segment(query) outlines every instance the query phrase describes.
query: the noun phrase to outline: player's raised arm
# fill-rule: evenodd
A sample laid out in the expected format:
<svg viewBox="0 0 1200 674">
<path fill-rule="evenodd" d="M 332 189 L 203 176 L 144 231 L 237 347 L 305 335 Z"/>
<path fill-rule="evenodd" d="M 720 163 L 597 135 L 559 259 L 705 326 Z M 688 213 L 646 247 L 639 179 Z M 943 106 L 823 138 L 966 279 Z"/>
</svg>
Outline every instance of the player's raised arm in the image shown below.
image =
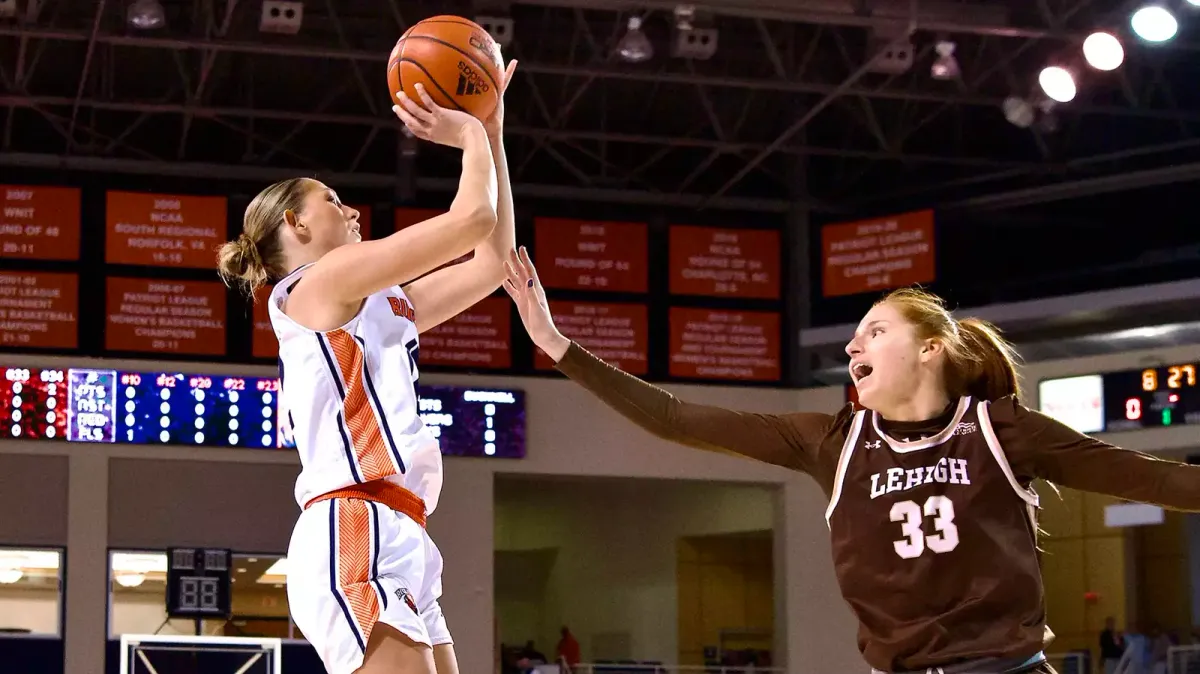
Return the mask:
<svg viewBox="0 0 1200 674">
<path fill-rule="evenodd" d="M 554 360 L 558 369 L 629 420 L 658 437 L 700 449 L 730 452 L 761 461 L 808 472 L 812 472 L 821 438 L 835 422 L 829 414 L 807 414 L 774 415 L 749 413 L 683 401 L 665 390 L 626 373 L 596 357 L 560 333 L 554 325 L 545 295 L 527 251 L 511 254 L 504 287 L 517 305 L 522 321 L 535 344 Z"/>
<path fill-rule="evenodd" d="M 416 311 L 416 322 L 419 332 L 424 332 L 452 318 L 494 292 L 505 277 L 504 264 L 515 245 L 515 219 L 512 192 L 503 138 L 504 94 L 511 82 L 517 61 L 510 62 L 500 83 L 501 96 L 494 112 L 484 123 L 494 159 L 498 190 L 496 225 L 489 236 L 476 246 L 472 260 L 442 269 L 413 281 L 404 288 Z M 421 97 L 426 108 L 435 105 L 427 94 Z"/>
<path fill-rule="evenodd" d="M 333 249 L 316 261 L 289 300 L 289 314 L 308 302 L 308 294 L 321 303 L 334 303 L 357 310 L 357 305 L 364 297 L 390 286 L 403 284 L 471 251 L 491 233 L 496 224 L 497 187 L 494 162 L 488 137 L 482 123 L 467 113 L 433 106 L 427 111 L 400 93 L 402 105 L 395 107 L 396 114 L 423 139 L 463 150 L 462 171 L 458 191 L 447 213 L 406 228 L 381 239 Z M 302 224 L 302 218 L 285 214 L 289 225 Z"/>
<path fill-rule="evenodd" d="M 1015 472 L 1019 475 L 1038 477 L 1063 486 L 1140 502 L 1156 504 L 1173 510 L 1200 511 L 1200 467 L 1161 459 L 1147 454 L 1110 445 L 1078 432 L 1047 416 L 1019 405 L 1011 398 L 1004 398 L 991 405 L 990 413 L 993 426 Z"/>
</svg>

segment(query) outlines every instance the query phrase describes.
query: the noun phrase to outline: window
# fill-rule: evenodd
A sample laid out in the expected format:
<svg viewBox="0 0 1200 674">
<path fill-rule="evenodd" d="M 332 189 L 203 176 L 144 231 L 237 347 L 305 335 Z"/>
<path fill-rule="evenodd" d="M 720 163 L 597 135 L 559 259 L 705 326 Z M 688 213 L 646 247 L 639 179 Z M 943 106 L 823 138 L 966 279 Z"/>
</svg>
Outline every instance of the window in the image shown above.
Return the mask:
<svg viewBox="0 0 1200 674">
<path fill-rule="evenodd" d="M 62 616 L 62 588 L 61 581 L 62 551 L 53 549 L 0 548 L 0 635 L 35 635 L 61 637 Z"/>
<path fill-rule="evenodd" d="M 188 619 L 168 619 L 166 612 L 166 583 L 167 557 L 165 551 L 112 551 L 110 555 L 110 639 L 125 634 L 195 635 L 195 621 Z M 290 621 L 287 604 L 285 559 L 279 555 L 234 553 L 231 590 L 233 615 L 231 620 L 204 620 L 200 626 L 204 635 L 300 638 Z"/>
</svg>

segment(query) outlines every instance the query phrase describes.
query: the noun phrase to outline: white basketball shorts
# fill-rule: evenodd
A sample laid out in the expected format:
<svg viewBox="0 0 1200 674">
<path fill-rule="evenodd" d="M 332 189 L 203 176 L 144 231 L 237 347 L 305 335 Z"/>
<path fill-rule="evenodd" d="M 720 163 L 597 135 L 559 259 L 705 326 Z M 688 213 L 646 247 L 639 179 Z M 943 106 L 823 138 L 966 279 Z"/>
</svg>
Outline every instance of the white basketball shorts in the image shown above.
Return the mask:
<svg viewBox="0 0 1200 674">
<path fill-rule="evenodd" d="M 337 498 L 313 504 L 301 513 L 289 544 L 287 592 L 290 612 L 297 627 L 318 652 L 329 674 L 349 674 L 361 666 L 373 627 L 378 621 L 390 625 L 418 643 L 431 646 L 453 643 L 439 604 L 443 563 L 439 550 L 421 524 L 376 502 L 357 499 Z"/>
</svg>

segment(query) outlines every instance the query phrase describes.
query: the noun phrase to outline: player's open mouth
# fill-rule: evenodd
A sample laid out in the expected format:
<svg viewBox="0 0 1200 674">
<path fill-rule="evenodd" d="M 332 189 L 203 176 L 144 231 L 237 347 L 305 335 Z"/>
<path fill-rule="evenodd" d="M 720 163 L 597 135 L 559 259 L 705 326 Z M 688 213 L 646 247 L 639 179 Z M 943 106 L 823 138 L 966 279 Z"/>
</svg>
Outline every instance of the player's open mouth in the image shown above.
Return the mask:
<svg viewBox="0 0 1200 674">
<path fill-rule="evenodd" d="M 865 363 L 860 362 L 852 364 L 851 369 L 851 375 L 856 385 L 859 384 L 873 372 L 873 367 Z"/>
</svg>

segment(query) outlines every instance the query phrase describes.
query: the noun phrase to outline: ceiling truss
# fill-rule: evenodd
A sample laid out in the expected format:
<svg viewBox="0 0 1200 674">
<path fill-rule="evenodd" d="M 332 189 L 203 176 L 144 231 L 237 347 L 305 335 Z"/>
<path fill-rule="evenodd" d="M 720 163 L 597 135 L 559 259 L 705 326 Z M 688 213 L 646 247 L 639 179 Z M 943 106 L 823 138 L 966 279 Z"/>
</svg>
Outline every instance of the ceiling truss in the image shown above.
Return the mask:
<svg viewBox="0 0 1200 674">
<path fill-rule="evenodd" d="M 721 33 L 718 55 L 708 62 L 670 58 L 669 9 L 641 2 L 662 20 L 647 25 L 659 53 L 651 63 L 631 67 L 612 56 L 629 14 L 620 2 L 603 11 L 585 0 L 510 4 L 516 35 L 506 54 L 521 61 L 509 99 L 509 157 L 514 179 L 536 193 L 611 196 L 638 193 L 637 202 L 779 211 L 792 199 L 829 211 L 881 208 L 935 198 L 959 197 L 964 205 L 995 206 L 980 194 L 1090 178 L 1096 189 L 1121 189 L 1121 180 L 1095 181 L 1125 171 L 1186 165 L 1162 179 L 1184 179 L 1200 156 L 1200 100 L 1182 63 L 1196 48 L 1184 40 L 1164 50 L 1129 49 L 1126 65 L 1114 74 L 1085 78 L 1077 101 L 1055 108 L 1056 125 L 1021 130 L 1005 122 L 999 104 L 1010 94 L 1028 95 L 1040 65 L 1072 52 L 1081 34 L 1120 15 L 1127 3 L 1092 0 L 1046 0 L 1000 24 L 924 20 L 920 13 L 902 19 L 810 12 L 789 20 L 770 8 L 755 14 L 745 0 L 714 20 Z M 381 176 L 397 175 L 404 138 L 391 114 L 382 72 L 390 44 L 411 22 L 438 12 L 477 14 L 471 6 L 379 0 L 307 0 L 304 29 L 298 36 L 263 35 L 257 29 L 260 4 L 249 0 L 167 1 L 170 29 L 143 34 L 124 27 L 124 3 L 116 0 L 45 0 L 30 3 L 18 23 L 0 24 L 0 109 L 5 163 L 47 164 L 45 157 L 149 162 Z M 423 147 L 417 167 L 425 186 L 452 186 L 457 164 L 451 154 Z M 963 75 L 957 82 L 935 82 L 928 75 L 935 39 L 954 38 Z M 911 70 L 888 76 L 872 67 L 881 43 L 909 41 L 917 50 Z M 807 185 L 793 185 L 798 162 L 806 166 Z"/>
</svg>

